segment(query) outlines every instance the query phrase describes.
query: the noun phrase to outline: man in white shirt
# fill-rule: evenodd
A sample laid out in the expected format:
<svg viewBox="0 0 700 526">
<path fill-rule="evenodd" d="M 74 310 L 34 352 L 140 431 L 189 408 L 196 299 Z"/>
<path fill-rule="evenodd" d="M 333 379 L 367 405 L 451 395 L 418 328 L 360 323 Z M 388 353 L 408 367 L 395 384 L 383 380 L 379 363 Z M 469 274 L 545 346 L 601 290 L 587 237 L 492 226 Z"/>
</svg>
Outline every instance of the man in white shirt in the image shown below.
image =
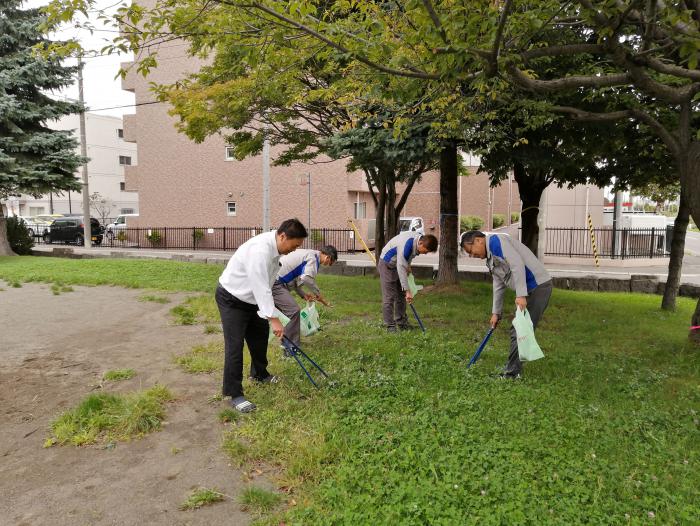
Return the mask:
<svg viewBox="0 0 700 526">
<path fill-rule="evenodd" d="M 267 232 L 254 237 L 241 245 L 232 257 L 220 277 L 216 293 L 216 300 L 220 312 L 225 342 L 225 356 L 223 382 L 223 396 L 231 396 L 231 406 L 241 412 L 249 412 L 255 409 L 255 405 L 244 397 L 242 385 L 243 371 L 243 344 L 247 343 L 256 375 L 255 380 L 264 383 L 274 383 L 278 380 L 267 371 L 267 349 L 270 326 L 277 337 L 281 338 L 284 330 L 275 308 L 272 287 L 279 272 L 281 256 L 297 249 L 307 236 L 307 230 L 298 219 L 288 219 L 274 232 Z"/>
</svg>

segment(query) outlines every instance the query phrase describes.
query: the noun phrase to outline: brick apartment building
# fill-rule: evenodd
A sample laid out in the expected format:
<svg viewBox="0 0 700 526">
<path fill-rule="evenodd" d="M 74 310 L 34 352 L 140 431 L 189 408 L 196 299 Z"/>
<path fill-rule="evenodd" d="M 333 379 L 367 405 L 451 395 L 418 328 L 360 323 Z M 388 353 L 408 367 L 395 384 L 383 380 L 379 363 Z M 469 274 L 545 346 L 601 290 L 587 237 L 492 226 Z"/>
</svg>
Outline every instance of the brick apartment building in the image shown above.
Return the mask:
<svg viewBox="0 0 700 526">
<path fill-rule="evenodd" d="M 240 161 L 232 159 L 223 138 L 215 136 L 198 145 L 176 130 L 176 119 L 168 114 L 168 105 L 160 103 L 138 106 L 135 114 L 124 116 L 124 140 L 137 143 L 139 164 L 125 167 L 126 190 L 138 192 L 140 216 L 136 225 L 148 227 L 179 226 L 218 227 L 250 227 L 263 225 L 262 155 Z M 305 224 L 309 215 L 309 179 L 311 183 L 311 228 L 347 228 L 349 218 L 356 218 L 361 234 L 366 235 L 369 219 L 374 217 L 374 206 L 363 173 L 347 173 L 344 160 L 311 164 L 297 164 L 286 167 L 270 166 L 270 220 L 273 227 L 287 217 L 299 217 Z M 477 167 L 470 167 L 471 176 L 461 178 L 461 215 L 474 214 L 486 219 L 495 213 L 506 214 L 520 210 L 517 186 L 509 190 L 507 183 L 491 190 L 486 175 L 475 175 Z M 201 62 L 185 55 L 185 45 L 170 45 L 159 51 L 159 67 L 146 79 L 132 70 L 122 82 L 123 89 L 133 92 L 137 104 L 153 102 L 154 97 L 149 88 L 149 82 L 172 82 L 198 70 Z M 439 234 L 439 175 L 433 172 L 424 175 L 421 181 L 415 185 L 402 215 L 423 217 L 427 232 Z M 272 147 L 271 160 L 280 151 Z"/>
</svg>

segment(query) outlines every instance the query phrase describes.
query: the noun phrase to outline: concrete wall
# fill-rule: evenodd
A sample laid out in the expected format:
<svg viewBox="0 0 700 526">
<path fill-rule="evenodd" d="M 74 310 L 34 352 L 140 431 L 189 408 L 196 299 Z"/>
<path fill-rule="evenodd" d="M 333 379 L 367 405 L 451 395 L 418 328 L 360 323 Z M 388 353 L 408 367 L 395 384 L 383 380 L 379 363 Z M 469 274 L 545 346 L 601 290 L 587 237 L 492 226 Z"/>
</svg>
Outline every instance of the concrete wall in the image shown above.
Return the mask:
<svg viewBox="0 0 700 526">
<path fill-rule="evenodd" d="M 594 228 L 600 228 L 603 224 L 603 189 L 590 185 L 579 185 L 571 189 L 564 187 L 560 188 L 552 185 L 546 189 L 546 203 L 545 210 L 547 227 L 564 227 L 587 228 L 586 215 L 586 201 L 588 195 L 588 210 L 591 216 Z"/>
</svg>

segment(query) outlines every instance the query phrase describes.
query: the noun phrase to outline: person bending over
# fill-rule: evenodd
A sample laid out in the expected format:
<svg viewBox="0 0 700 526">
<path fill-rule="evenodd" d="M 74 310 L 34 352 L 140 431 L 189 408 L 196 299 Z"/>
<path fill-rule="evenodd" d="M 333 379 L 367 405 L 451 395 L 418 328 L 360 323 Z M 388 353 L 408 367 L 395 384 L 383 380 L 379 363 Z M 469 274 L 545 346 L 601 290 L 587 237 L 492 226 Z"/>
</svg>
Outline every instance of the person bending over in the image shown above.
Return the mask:
<svg viewBox="0 0 700 526">
<path fill-rule="evenodd" d="M 547 307 L 552 291 L 551 277 L 540 261 L 525 245 L 506 234 L 485 234 L 480 231 L 473 230 L 463 233 L 460 239 L 460 247 L 472 257 L 484 259 L 493 279 L 493 304 L 490 324 L 495 329 L 501 320 L 503 307 L 503 299 L 506 287 L 516 291 L 516 308 L 528 310 L 534 327 L 536 327 Z M 519 358 L 516 330 L 512 326 L 510 335 L 511 341 L 509 357 L 501 377 L 511 379 L 519 378 L 522 373 L 522 363 Z"/>
<path fill-rule="evenodd" d="M 383 305 L 382 310 L 384 325 L 389 332 L 397 332 L 397 326 L 401 330 L 411 329 L 406 314 L 406 302 L 411 303 L 413 299 L 408 283 L 408 276 L 411 272 L 410 262 L 419 254 L 425 254 L 437 251 L 438 243 L 436 237 L 432 235 L 422 235 L 418 233 L 409 231 L 401 233 L 388 241 L 381 253 L 380 258 L 377 264 L 380 277 Z"/>
</svg>

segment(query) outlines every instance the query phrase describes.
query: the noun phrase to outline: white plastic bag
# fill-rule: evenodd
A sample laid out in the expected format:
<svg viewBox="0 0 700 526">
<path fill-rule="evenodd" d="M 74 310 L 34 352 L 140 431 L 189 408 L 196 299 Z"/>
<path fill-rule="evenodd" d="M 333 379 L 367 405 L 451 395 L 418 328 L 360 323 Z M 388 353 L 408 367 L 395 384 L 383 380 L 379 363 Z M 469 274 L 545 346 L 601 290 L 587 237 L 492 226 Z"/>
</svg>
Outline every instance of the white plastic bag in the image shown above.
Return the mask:
<svg viewBox="0 0 700 526">
<path fill-rule="evenodd" d="M 412 273 L 408 275 L 408 283 L 409 289 L 414 298 L 418 291 L 419 291 L 423 289 L 423 285 L 418 285 L 415 283 L 415 279 Z"/>
<path fill-rule="evenodd" d="M 524 362 L 536 360 L 545 357 L 535 338 L 533 325 L 528 311 L 517 308 L 513 325 L 516 331 L 518 348 L 519 359 Z"/>
<path fill-rule="evenodd" d="M 314 302 L 308 302 L 305 308 L 301 310 L 300 315 L 301 321 L 300 319 L 301 336 L 309 336 L 314 334 L 320 330 L 320 326 L 319 315 Z"/>
</svg>

